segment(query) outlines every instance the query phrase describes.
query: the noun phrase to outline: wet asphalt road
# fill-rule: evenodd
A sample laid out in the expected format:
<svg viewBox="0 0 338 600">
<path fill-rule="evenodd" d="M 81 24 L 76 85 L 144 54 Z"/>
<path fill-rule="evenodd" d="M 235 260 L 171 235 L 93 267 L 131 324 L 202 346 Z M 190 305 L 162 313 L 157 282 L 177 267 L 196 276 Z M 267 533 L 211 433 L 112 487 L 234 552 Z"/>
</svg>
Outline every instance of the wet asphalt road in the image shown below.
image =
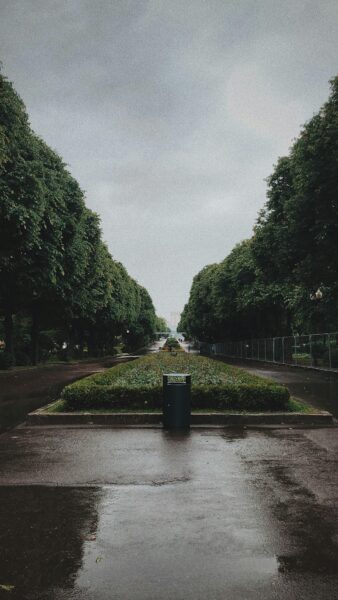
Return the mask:
<svg viewBox="0 0 338 600">
<path fill-rule="evenodd" d="M 122 360 L 128 360 L 128 357 L 106 357 L 74 363 L 61 363 L 53 365 L 45 365 L 33 368 L 16 369 L 0 372 L 0 433 L 24 421 L 27 413 L 57 399 L 64 386 L 76 380 L 118 364 Z"/>
<path fill-rule="evenodd" d="M 292 396 L 305 400 L 309 404 L 317 408 L 331 412 L 338 419 L 338 373 L 328 373 L 316 370 L 263 363 L 247 361 L 234 361 L 225 360 L 250 372 L 264 377 L 268 377 L 287 386 Z"/>
<path fill-rule="evenodd" d="M 334 599 L 338 597 L 338 429 L 229 430 L 225 429 L 194 430 L 189 433 L 167 433 L 160 429 L 21 428 L 0 435 L 0 585 L 14 586 L 12 591 L 0 591 L 0 597 L 18 600 L 209 600 Z"/>
<path fill-rule="evenodd" d="M 149 347 L 139 350 L 137 355 L 128 354 L 85 360 L 76 362 L 41 365 L 37 367 L 19 368 L 6 371 L 0 371 L 0 433 L 25 421 L 26 415 L 30 412 L 57 399 L 64 386 L 74 381 L 118 364 L 122 361 L 132 360 L 139 355 L 157 351 L 163 345 L 164 340 L 153 342 Z"/>
</svg>

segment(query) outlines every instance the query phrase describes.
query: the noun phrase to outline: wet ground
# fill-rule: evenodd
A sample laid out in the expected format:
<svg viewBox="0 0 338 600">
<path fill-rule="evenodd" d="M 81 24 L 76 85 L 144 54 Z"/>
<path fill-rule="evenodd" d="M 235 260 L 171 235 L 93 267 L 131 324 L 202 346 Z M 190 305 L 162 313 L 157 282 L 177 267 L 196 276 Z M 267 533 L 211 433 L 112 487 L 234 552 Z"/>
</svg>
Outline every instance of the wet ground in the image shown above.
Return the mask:
<svg viewBox="0 0 338 600">
<path fill-rule="evenodd" d="M 114 429 L 82 427 L 20 427 L 0 435 L 0 599 L 31 600 L 308 600 L 338 599 L 338 429 L 196 429 L 188 433 L 167 433 L 160 429 Z M 287 384 L 292 394 L 336 413 L 336 379 L 316 372 L 252 364 L 241 366 Z M 59 370 L 30 379 L 32 370 L 18 381 L 1 385 L 2 403 L 19 399 L 24 411 L 32 399 L 45 404 L 43 386 L 61 386 Z M 82 369 L 104 369 L 105 364 L 64 365 L 66 382 L 86 374 Z M 25 396 L 26 383 L 33 394 Z"/>
<path fill-rule="evenodd" d="M 0 435 L 0 597 L 18 600 L 167 600 L 334 599 L 338 597 L 338 514 L 337 429 L 295 430 L 195 430 L 187 434 L 169 434 L 159 429 L 123 430 L 67 428 L 20 428 Z"/>
<path fill-rule="evenodd" d="M 129 360 L 125 355 L 123 358 L 111 357 L 91 360 L 74 363 L 61 363 L 53 365 L 47 365 L 36 367 L 9 370 L 0 372 L 0 432 L 16 425 L 25 420 L 27 413 L 44 405 L 58 398 L 63 387 L 73 381 L 118 364 L 122 360 Z"/>
<path fill-rule="evenodd" d="M 0 433 L 24 421 L 27 413 L 53 401 L 58 398 L 63 387 L 73 381 L 113 366 L 123 361 L 135 358 L 134 354 L 114 357 L 108 357 L 69 363 L 60 363 L 52 365 L 42 365 L 37 367 L 19 368 L 6 371 L 0 371 Z M 144 349 L 137 354 L 146 354 L 150 352 L 156 352 L 166 341 L 163 339 Z"/>
<path fill-rule="evenodd" d="M 302 368 L 247 361 L 229 361 L 227 358 L 226 362 L 230 362 L 235 365 L 255 374 L 273 379 L 287 386 L 292 396 L 302 399 L 317 408 L 329 411 L 338 419 L 338 374 Z"/>
</svg>

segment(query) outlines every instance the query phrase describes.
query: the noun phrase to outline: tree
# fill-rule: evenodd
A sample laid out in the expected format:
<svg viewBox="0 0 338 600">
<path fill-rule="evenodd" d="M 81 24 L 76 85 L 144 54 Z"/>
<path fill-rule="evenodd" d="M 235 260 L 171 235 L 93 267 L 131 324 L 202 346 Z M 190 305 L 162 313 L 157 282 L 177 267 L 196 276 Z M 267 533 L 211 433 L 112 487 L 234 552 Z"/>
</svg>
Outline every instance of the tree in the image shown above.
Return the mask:
<svg viewBox="0 0 338 600">
<path fill-rule="evenodd" d="M 142 347 L 146 345 L 155 338 L 156 324 L 156 316 L 154 307 L 151 299 L 146 289 L 138 284 L 137 285 L 140 301 L 140 307 L 139 312 L 134 320 L 130 323 L 126 337 L 127 347 L 133 349 Z"/>
<path fill-rule="evenodd" d="M 165 318 L 158 316 L 156 316 L 155 323 L 156 330 L 157 332 L 170 333 L 170 328 Z"/>
<path fill-rule="evenodd" d="M 178 327 L 192 337 L 197 337 L 206 341 L 215 339 L 217 332 L 217 326 L 214 313 L 215 309 L 215 303 L 214 286 L 218 271 L 218 265 L 214 264 L 205 267 L 194 277 L 190 293 L 188 305 L 186 306 Z"/>
<path fill-rule="evenodd" d="M 287 335 L 292 332 L 331 331 L 338 327 L 338 263 L 337 259 L 338 241 L 338 76 L 331 81 L 332 90 L 329 100 L 323 107 L 303 128 L 288 156 L 280 158 L 272 174 L 268 179 L 267 200 L 264 210 L 260 213 L 252 239 L 239 243 L 222 263 L 204 268 L 193 280 L 189 300 L 183 311 L 180 326 L 202 340 L 236 339 L 250 337 Z M 312 300 L 322 296 L 320 301 Z"/>
<path fill-rule="evenodd" d="M 146 342 L 153 335 L 155 327 L 155 314 L 149 294 L 132 279 L 121 264 L 113 260 L 102 239 L 98 216 L 85 206 L 84 195 L 77 182 L 68 171 L 60 157 L 52 150 L 31 130 L 24 105 L 6 78 L 0 75 L 0 316 L 4 315 L 4 334 L 7 353 L 14 357 L 14 328 L 16 315 L 17 325 L 30 322 L 31 359 L 34 365 L 38 359 L 38 342 L 41 329 L 57 328 L 62 333 L 54 336 L 70 355 L 75 345 L 81 355 L 85 344 L 95 353 L 101 353 L 112 347 L 114 339 L 131 327 L 138 332 L 137 338 Z"/>
<path fill-rule="evenodd" d="M 285 300 L 289 308 L 293 325 L 298 331 L 337 328 L 338 318 L 336 308 L 338 297 L 338 265 L 336 257 L 338 234 L 338 206 L 337 199 L 338 177 L 338 76 L 331 81 L 332 91 L 330 98 L 320 111 L 306 124 L 291 150 L 290 155 L 279 160 L 274 172 L 268 180 L 268 199 L 266 208 L 257 225 L 253 244 L 253 251 L 257 262 L 269 281 L 283 283 L 285 290 Z M 321 307 L 311 301 L 311 297 L 318 288 L 325 290 Z"/>
</svg>

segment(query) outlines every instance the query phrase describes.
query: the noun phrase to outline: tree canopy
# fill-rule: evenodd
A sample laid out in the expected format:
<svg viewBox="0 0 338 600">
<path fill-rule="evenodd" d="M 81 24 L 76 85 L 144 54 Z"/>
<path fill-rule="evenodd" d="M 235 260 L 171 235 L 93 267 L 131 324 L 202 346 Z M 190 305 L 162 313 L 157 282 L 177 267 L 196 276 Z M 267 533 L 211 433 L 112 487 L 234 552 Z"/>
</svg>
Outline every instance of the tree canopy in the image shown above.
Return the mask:
<svg viewBox="0 0 338 600">
<path fill-rule="evenodd" d="M 338 328 L 338 194 L 338 76 L 331 81 L 331 95 L 319 112 L 303 127 L 288 156 L 279 158 L 272 174 L 267 180 L 267 201 L 257 220 L 252 238 L 237 245 L 230 254 L 220 264 L 206 267 L 193 279 L 189 300 L 183 311 L 179 328 L 204 341 L 260 337 L 335 330 Z"/>
<path fill-rule="evenodd" d="M 85 349 L 95 355 L 112 351 L 117 337 L 128 338 L 128 345 L 143 345 L 153 338 L 155 329 L 155 312 L 149 293 L 129 276 L 123 265 L 113 259 L 102 239 L 99 216 L 85 206 L 84 193 L 59 156 L 32 131 L 24 105 L 9 81 L 0 73 L 0 324 L 2 323 L 6 353 L 20 364 L 20 355 L 29 353 L 31 362 L 36 363 L 39 357 L 39 342 L 42 332 L 49 332 L 49 348 L 54 344 L 67 355 L 76 349 L 80 356 Z M 20 329 L 19 341 L 15 331 Z"/>
</svg>

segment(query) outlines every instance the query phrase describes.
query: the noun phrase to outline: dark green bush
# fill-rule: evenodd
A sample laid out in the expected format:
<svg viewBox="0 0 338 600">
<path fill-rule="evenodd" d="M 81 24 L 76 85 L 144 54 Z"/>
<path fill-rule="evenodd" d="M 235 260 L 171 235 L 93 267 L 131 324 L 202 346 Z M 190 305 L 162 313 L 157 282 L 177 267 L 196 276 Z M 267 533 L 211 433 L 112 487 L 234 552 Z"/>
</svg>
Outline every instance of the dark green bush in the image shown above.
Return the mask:
<svg viewBox="0 0 338 600">
<path fill-rule="evenodd" d="M 62 393 L 62 398 L 66 401 L 68 409 L 73 411 L 87 409 L 118 409 L 141 410 L 146 408 L 162 410 L 162 385 L 118 386 L 113 384 L 111 373 L 107 372 L 88 377 L 67 386 Z M 252 383 L 232 383 L 221 385 L 192 385 L 191 403 L 192 409 L 233 410 L 244 411 L 285 411 L 290 396 L 288 389 L 268 380 L 252 377 Z M 129 369 L 128 363 L 114 368 L 114 374 L 119 375 Z"/>
<path fill-rule="evenodd" d="M 168 337 L 166 341 L 164 345 L 164 346 L 169 348 L 170 349 L 179 349 L 180 347 L 180 345 L 176 338 L 172 337 Z"/>
<path fill-rule="evenodd" d="M 1 351 L 0 354 L 0 369 L 2 370 L 11 368 L 13 365 L 13 358 L 11 354 L 5 351 Z"/>
</svg>

